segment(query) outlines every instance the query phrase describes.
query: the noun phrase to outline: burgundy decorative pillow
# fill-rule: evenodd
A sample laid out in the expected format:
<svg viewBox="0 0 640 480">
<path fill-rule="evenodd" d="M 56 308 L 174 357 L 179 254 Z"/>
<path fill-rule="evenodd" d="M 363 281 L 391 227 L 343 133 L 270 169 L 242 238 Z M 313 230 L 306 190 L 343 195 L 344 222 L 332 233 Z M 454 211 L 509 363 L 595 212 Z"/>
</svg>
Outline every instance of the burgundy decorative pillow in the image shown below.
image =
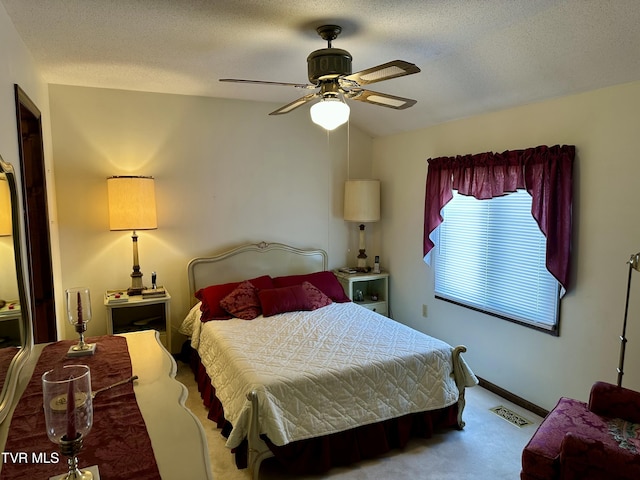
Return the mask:
<svg viewBox="0 0 640 480">
<path fill-rule="evenodd" d="M 282 287 L 294 285 L 300 285 L 305 281 L 310 283 L 320 290 L 332 300 L 339 303 L 349 302 L 351 301 L 345 293 L 342 286 L 332 271 L 322 271 L 308 274 L 284 276 L 273 278 L 274 287 Z"/>
<path fill-rule="evenodd" d="M 303 282 L 301 286 L 307 296 L 311 306 L 311 310 L 315 310 L 322 307 L 326 306 L 332 303 L 332 300 L 328 297 L 320 290 L 310 283 L 308 282 Z"/>
<path fill-rule="evenodd" d="M 223 320 L 230 319 L 231 315 L 220 306 L 220 301 L 232 292 L 242 282 L 230 282 L 230 283 L 214 285 L 203 288 L 199 290 L 195 293 L 196 298 L 202 302 L 201 309 L 202 313 L 201 318 L 202 323 L 212 320 Z M 266 275 L 249 280 L 256 288 L 262 289 L 275 288 L 270 276 Z"/>
<path fill-rule="evenodd" d="M 257 317 L 261 312 L 260 302 L 258 296 L 258 289 L 249 281 L 245 281 L 240 284 L 230 293 L 220 301 L 220 307 L 233 316 L 239 318 L 246 320 L 251 320 Z"/>
<path fill-rule="evenodd" d="M 258 293 L 263 316 L 267 317 L 281 313 L 295 311 L 307 311 L 312 310 L 312 305 L 302 285 L 293 285 L 291 286 L 261 290 Z"/>
</svg>

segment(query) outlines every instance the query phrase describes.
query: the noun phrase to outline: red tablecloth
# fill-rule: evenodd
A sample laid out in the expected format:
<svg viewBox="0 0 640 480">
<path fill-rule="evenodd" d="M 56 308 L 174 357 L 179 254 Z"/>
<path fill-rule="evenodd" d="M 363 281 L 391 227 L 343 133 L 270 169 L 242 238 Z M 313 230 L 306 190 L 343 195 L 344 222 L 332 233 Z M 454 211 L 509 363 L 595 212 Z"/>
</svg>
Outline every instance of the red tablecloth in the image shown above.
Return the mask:
<svg viewBox="0 0 640 480">
<path fill-rule="evenodd" d="M 67 458 L 59 454 L 59 448 L 47 438 L 43 406 L 41 378 L 43 373 L 61 364 L 84 364 L 90 366 L 93 391 L 132 376 L 132 368 L 126 338 L 116 336 L 102 336 L 86 340 L 91 343 L 97 343 L 97 350 L 94 356 L 67 358 L 66 353 L 74 341 L 62 341 L 47 346 L 43 349 L 31 379 L 12 416 L 8 438 L 3 454 L 1 480 L 32 478 L 45 478 L 67 472 Z M 135 397 L 134 384 L 129 383 L 101 393 L 94 399 L 94 423 L 79 455 L 79 467 L 98 465 L 101 480 L 130 479 L 161 479 L 147 430 Z"/>
<path fill-rule="evenodd" d="M 19 347 L 5 347 L 0 349 L 0 391 L 6 379 L 8 371 L 9 366 L 14 357 L 19 351 Z"/>
</svg>

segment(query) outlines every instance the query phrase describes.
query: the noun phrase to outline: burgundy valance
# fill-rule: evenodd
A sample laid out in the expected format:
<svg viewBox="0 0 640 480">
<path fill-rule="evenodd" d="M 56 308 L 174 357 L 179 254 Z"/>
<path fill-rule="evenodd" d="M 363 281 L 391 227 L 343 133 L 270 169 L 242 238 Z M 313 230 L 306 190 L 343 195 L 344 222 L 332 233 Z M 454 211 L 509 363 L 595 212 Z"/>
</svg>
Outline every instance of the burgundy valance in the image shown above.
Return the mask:
<svg viewBox="0 0 640 480">
<path fill-rule="evenodd" d="M 572 203 L 572 177 L 575 146 L 556 146 L 551 147 L 545 146 L 499 153 L 488 152 L 479 154 L 428 159 L 424 217 L 424 256 L 428 254 L 435 245 L 428 236 L 442 223 L 441 209 L 453 198 L 453 190 L 482 200 L 504 195 L 524 188 L 532 197 L 532 214 L 547 240 L 546 265 L 548 270 L 566 290 L 568 284 L 572 225 L 571 217 Z"/>
</svg>

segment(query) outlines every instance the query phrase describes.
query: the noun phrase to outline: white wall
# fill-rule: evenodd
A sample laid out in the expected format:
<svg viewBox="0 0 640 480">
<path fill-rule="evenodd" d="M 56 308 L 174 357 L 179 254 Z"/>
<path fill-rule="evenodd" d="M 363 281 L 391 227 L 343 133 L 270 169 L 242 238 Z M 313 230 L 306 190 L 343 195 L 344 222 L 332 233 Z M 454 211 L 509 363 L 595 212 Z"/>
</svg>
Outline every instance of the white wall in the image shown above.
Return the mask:
<svg viewBox="0 0 640 480">
<path fill-rule="evenodd" d="M 478 375 L 544 408 L 551 409 L 561 395 L 587 400 L 591 383 L 599 379 L 615 383 L 626 292 L 628 267 L 625 263 L 632 253 L 640 252 L 640 239 L 638 171 L 640 158 L 640 82 L 548 101 L 457 121 L 409 133 L 374 140 L 374 176 L 381 177 L 383 190 L 382 251 L 391 275 L 391 307 L 396 319 L 454 344 L 463 344 L 468 347 L 467 360 Z M 433 270 L 422 261 L 422 240 L 424 193 L 428 158 L 533 147 L 542 145 L 573 144 L 577 149 L 574 176 L 574 200 L 573 285 L 561 303 L 560 337 L 556 337 L 434 299 Z M 636 271 L 629 316 L 627 355 L 623 385 L 640 390 L 640 275 Z M 422 318 L 422 304 L 428 304 L 428 318 Z"/>
<path fill-rule="evenodd" d="M 48 189 L 48 202 L 51 209 L 50 215 L 52 236 L 52 250 L 54 273 L 54 278 L 59 279 L 59 261 L 57 235 L 55 220 L 55 190 L 52 165 L 48 90 L 31 56 L 11 22 L 2 4 L 0 4 L 0 154 L 4 160 L 12 164 L 15 170 L 19 181 L 21 177 L 16 116 L 14 85 L 18 84 L 40 110 L 42 114 L 43 142 L 45 158 L 46 178 Z M 8 252 L 9 246 L 8 238 L 0 238 L 0 258 L 2 266 L 6 260 L 13 264 L 13 260 Z M 11 268 L 0 268 L 0 277 L 5 275 L 13 276 L 16 272 Z M 10 279 L 1 279 L 0 285 L 13 284 Z M 13 292 L 9 292 L 7 300 Z M 1 299 L 4 292 L 0 292 Z M 21 192 L 19 192 L 21 205 Z"/>
<path fill-rule="evenodd" d="M 328 251 L 331 268 L 344 265 L 349 247 L 348 225 L 342 219 L 343 185 L 347 175 L 347 126 L 328 134 L 310 122 L 308 109 L 302 108 L 284 116 L 272 117 L 266 115 L 277 106 L 263 103 L 104 89 L 51 85 L 50 93 L 62 268 L 61 289 L 77 286 L 89 286 L 92 294 L 93 319 L 88 326 L 88 335 L 106 334 L 106 318 L 102 297 L 104 290 L 129 287 L 132 267 L 132 245 L 130 232 L 109 232 L 106 178 L 113 175 L 153 175 L 156 180 L 158 230 L 138 231 L 140 264 L 148 286 L 152 270 L 158 273 L 158 283 L 166 286 L 172 296 L 171 310 L 174 334 L 190 305 L 186 269 L 190 258 L 219 252 L 245 242 L 269 241 L 286 243 L 302 247 L 320 247 Z M 352 127 L 350 131 L 350 174 L 368 178 L 371 173 L 371 139 Z M 66 338 L 75 338 L 72 328 L 59 318 Z M 174 336 L 173 349 L 179 348 L 182 338 Z"/>
</svg>

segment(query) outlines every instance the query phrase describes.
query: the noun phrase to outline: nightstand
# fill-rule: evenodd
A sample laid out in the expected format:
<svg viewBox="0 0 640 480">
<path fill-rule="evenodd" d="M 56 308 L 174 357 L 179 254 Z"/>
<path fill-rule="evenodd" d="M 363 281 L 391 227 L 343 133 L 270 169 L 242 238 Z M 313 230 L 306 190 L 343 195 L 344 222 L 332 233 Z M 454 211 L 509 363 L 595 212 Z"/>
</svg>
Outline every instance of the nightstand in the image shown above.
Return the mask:
<svg viewBox="0 0 640 480">
<path fill-rule="evenodd" d="M 120 303 L 110 303 L 105 299 L 104 303 L 107 313 L 107 334 L 119 334 L 147 330 L 155 330 L 159 332 L 161 342 L 170 353 L 171 351 L 170 296 L 168 292 L 166 296 L 145 298 L 141 296 L 129 296 L 128 301 Z"/>
<path fill-rule="evenodd" d="M 353 301 L 364 307 L 386 316 L 389 316 L 388 291 L 388 284 L 389 276 L 388 272 L 374 273 L 345 273 L 335 269 L 334 273 L 344 289 L 347 296 Z M 359 292 L 362 293 L 362 300 L 358 299 Z"/>
<path fill-rule="evenodd" d="M 23 343 L 21 342 L 22 334 L 20 321 L 22 314 L 22 312 L 18 301 L 9 301 L 0 310 L 0 348 L 9 347 L 18 347 Z"/>
</svg>

